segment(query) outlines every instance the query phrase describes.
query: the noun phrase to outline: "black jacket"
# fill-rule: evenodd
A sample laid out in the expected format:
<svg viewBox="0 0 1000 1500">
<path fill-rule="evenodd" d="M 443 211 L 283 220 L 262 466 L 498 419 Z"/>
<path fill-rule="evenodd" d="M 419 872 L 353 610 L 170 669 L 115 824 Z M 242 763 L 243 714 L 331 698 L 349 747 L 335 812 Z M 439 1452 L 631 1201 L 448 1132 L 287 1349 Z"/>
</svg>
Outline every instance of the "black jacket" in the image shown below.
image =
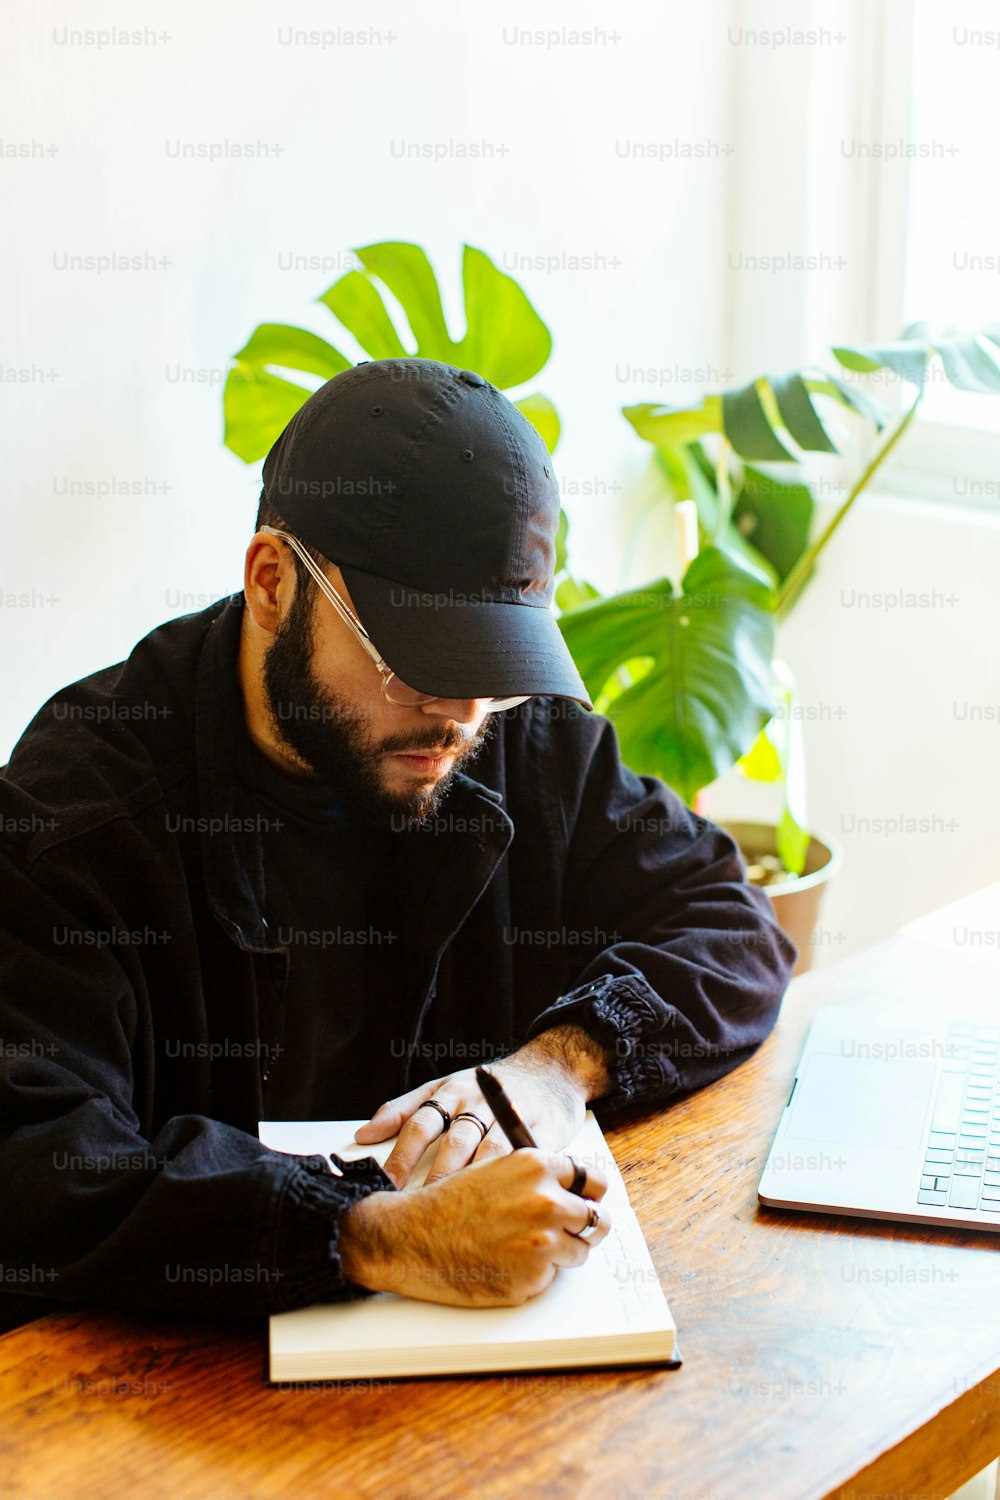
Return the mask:
<svg viewBox="0 0 1000 1500">
<path fill-rule="evenodd" d="M 246 734 L 235 668 L 244 600 L 240 595 L 158 627 L 123 662 L 86 678 L 49 699 L 23 734 L 0 780 L 0 1203 L 0 1286 L 5 1294 L 216 1315 L 256 1314 L 364 1294 L 342 1277 L 336 1244 L 339 1212 L 358 1196 L 392 1184 L 370 1157 L 334 1176 L 322 1157 L 294 1158 L 261 1147 L 255 1127 L 267 1115 L 265 1074 L 295 1061 L 280 1054 L 281 976 L 289 955 L 270 937 L 263 913 L 261 841 L 255 812 L 232 774 L 235 747 Z M 410 1034 L 395 1092 L 481 1060 L 484 1037 L 508 1051 L 555 1024 L 576 1022 L 612 1052 L 615 1090 L 593 1107 L 605 1122 L 630 1106 L 652 1107 L 717 1078 L 749 1055 L 772 1028 L 794 955 L 764 896 L 747 884 L 735 845 L 720 829 L 690 813 L 665 785 L 624 769 L 610 723 L 562 700 L 541 698 L 505 714 L 472 777 L 458 773 L 429 832 L 407 834 L 426 905 Z"/>
</svg>

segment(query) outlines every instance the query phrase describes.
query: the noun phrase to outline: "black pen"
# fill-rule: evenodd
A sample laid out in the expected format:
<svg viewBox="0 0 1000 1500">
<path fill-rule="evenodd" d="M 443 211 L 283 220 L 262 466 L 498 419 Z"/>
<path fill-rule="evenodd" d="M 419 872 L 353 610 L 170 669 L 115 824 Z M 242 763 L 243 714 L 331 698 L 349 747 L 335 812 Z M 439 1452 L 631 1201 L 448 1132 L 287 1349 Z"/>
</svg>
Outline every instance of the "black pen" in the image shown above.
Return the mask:
<svg viewBox="0 0 1000 1500">
<path fill-rule="evenodd" d="M 481 1065 L 476 1067 L 476 1078 L 484 1097 L 513 1149 L 537 1146 L 532 1134 L 513 1105 L 499 1080 Z M 568 1159 L 574 1168 L 574 1179 L 568 1190 L 580 1197 L 585 1197 L 583 1190 L 586 1183 L 586 1171 L 570 1156 Z"/>
<path fill-rule="evenodd" d="M 514 1149 L 535 1148 L 537 1144 L 528 1128 L 514 1107 L 502 1085 L 494 1075 L 480 1065 L 476 1069 L 476 1078 L 484 1096 L 509 1142 Z"/>
</svg>

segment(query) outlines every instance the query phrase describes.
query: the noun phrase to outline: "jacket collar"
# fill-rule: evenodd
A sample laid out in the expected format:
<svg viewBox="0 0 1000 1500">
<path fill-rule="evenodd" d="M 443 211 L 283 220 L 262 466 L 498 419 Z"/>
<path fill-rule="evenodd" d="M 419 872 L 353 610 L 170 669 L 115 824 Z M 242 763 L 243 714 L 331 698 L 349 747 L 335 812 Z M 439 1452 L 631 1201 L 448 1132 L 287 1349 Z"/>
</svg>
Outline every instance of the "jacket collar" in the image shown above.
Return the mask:
<svg viewBox="0 0 1000 1500">
<path fill-rule="evenodd" d="M 199 806 L 199 834 L 206 891 L 210 907 L 232 940 L 247 951 L 279 952 L 264 917 L 264 884 L 261 833 L 267 815 L 248 805 L 243 776 L 234 775 L 234 767 L 242 769 L 250 746 L 237 668 L 244 604 L 242 593 L 230 595 L 210 627 L 200 657 L 196 687 L 195 749 Z M 448 914 L 456 927 L 479 898 L 513 837 L 513 824 L 501 805 L 502 794 L 461 772 L 455 773 L 435 821 L 452 841 L 453 889 L 461 893 L 459 907 Z"/>
</svg>

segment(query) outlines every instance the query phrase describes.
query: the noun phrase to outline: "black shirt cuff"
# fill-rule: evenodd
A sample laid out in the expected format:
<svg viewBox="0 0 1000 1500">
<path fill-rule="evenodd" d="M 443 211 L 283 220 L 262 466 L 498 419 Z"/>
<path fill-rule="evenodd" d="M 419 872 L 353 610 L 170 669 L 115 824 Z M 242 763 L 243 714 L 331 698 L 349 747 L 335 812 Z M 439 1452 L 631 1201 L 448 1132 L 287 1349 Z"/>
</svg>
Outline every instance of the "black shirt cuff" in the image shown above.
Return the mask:
<svg viewBox="0 0 1000 1500">
<path fill-rule="evenodd" d="M 372 1156 L 349 1162 L 334 1154 L 330 1156 L 341 1176 L 334 1175 L 324 1156 L 301 1156 L 285 1193 L 278 1250 L 278 1266 L 286 1271 L 285 1299 L 288 1310 L 317 1302 L 350 1301 L 375 1294 L 369 1289 L 347 1280 L 343 1273 L 338 1245 L 341 1214 L 353 1203 L 375 1191 L 397 1191 L 394 1183 Z"/>
<path fill-rule="evenodd" d="M 633 976 L 602 975 L 561 996 L 532 1022 L 526 1039 L 561 1025 L 578 1025 L 610 1054 L 606 1066 L 613 1085 L 611 1092 L 593 1101 L 594 1110 L 602 1113 L 622 1108 L 648 1097 L 665 1098 L 681 1087 L 677 1067 L 660 1048 L 643 1040 L 657 1021 L 657 1008 L 650 1002 L 645 981 Z"/>
</svg>

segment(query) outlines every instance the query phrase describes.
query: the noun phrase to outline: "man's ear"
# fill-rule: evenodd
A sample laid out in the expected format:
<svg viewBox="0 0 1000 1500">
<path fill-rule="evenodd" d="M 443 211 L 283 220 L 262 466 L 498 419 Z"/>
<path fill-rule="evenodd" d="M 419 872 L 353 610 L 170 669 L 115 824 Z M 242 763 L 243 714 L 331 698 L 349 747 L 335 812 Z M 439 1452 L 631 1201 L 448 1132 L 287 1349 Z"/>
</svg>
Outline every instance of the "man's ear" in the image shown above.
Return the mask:
<svg viewBox="0 0 1000 1500">
<path fill-rule="evenodd" d="M 293 600 L 296 582 L 296 571 L 291 550 L 277 538 L 258 531 L 251 540 L 246 553 L 244 572 L 244 593 L 247 609 L 255 625 L 269 634 L 274 634 L 290 608 Z"/>
</svg>

